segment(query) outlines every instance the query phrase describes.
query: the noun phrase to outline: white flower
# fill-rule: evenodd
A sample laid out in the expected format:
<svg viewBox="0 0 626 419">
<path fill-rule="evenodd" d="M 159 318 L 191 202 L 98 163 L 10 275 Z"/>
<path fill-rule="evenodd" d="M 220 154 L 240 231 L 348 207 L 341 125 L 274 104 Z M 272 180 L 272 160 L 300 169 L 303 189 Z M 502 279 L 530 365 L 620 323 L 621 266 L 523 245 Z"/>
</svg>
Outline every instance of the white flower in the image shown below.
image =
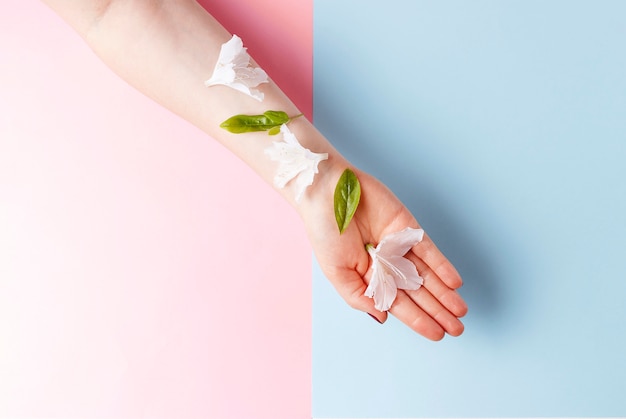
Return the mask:
<svg viewBox="0 0 626 419">
<path fill-rule="evenodd" d="M 422 240 L 424 233 L 422 229 L 407 228 L 402 231 L 390 234 L 384 237 L 375 249 L 371 244 L 366 246 L 373 261 L 373 269 L 370 282 L 365 292 L 366 297 L 374 298 L 375 308 L 380 311 L 388 311 L 397 296 L 397 289 L 415 290 L 421 287 L 423 280 L 419 275 L 413 262 L 404 257 L 411 248 Z"/>
<path fill-rule="evenodd" d="M 218 59 L 212 77 L 204 83 L 207 87 L 220 84 L 225 85 L 244 93 L 260 101 L 264 99 L 264 94 L 258 90 L 253 88 L 262 83 L 268 83 L 268 77 L 264 70 L 260 68 L 255 68 L 250 65 L 250 57 L 243 46 L 243 42 L 236 34 L 231 39 L 222 45 Z"/>
<path fill-rule="evenodd" d="M 274 179 L 274 185 L 279 188 L 283 188 L 288 183 L 295 178 L 296 192 L 296 201 L 300 200 L 306 188 L 313 183 L 314 175 L 318 173 L 318 163 L 328 158 L 328 153 L 314 153 L 307 149 L 301 146 L 294 134 L 289 130 L 286 124 L 280 126 L 280 131 L 283 135 L 284 142 L 273 142 L 272 146 L 265 151 L 273 161 L 279 161 L 279 167 Z"/>
</svg>

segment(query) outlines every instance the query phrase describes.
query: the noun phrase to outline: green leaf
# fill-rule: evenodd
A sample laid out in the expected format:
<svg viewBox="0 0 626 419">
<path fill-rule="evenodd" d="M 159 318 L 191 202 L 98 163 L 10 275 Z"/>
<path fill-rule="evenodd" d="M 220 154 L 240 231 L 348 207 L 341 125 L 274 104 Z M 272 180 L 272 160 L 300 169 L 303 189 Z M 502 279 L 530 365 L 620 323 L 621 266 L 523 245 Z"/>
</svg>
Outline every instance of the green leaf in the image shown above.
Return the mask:
<svg viewBox="0 0 626 419">
<path fill-rule="evenodd" d="M 348 226 L 356 211 L 360 201 L 361 191 L 360 183 L 354 172 L 348 168 L 344 171 L 339 179 L 335 189 L 334 198 L 334 210 L 336 219 L 340 234 L 342 234 Z"/>
<path fill-rule="evenodd" d="M 289 116 L 284 111 L 267 111 L 261 115 L 236 115 L 228 119 L 220 124 L 220 127 L 232 133 L 244 133 L 271 130 L 282 125 L 290 120 Z"/>
<path fill-rule="evenodd" d="M 269 135 L 276 135 L 280 133 L 280 126 L 275 126 L 277 127 L 272 127 L 268 132 Z"/>
</svg>

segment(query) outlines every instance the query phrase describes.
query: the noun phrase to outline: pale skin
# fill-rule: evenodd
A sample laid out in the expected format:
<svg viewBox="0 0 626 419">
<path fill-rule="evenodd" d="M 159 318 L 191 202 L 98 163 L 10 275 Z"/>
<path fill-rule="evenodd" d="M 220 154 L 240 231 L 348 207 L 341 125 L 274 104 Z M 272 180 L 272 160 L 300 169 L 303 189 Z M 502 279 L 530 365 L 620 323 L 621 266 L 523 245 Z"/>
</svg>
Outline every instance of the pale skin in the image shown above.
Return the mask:
<svg viewBox="0 0 626 419">
<path fill-rule="evenodd" d="M 201 129 L 238 156 L 271 185 L 277 167 L 276 163 L 267 158 L 264 151 L 276 138 L 263 133 L 248 133 L 246 141 L 235 140 L 234 135 L 220 128 L 219 123 L 236 114 L 260 114 L 267 110 L 282 110 L 291 115 L 299 115 L 299 111 L 273 81 L 259 87 L 266 97 L 262 103 L 225 86 L 204 87 L 203 82 L 211 76 L 222 44 L 232 37 L 215 19 L 193 0 L 43 0 L 81 35 L 98 56 L 121 77 L 140 91 Z M 411 213 L 386 186 L 373 177 L 351 165 L 305 117 L 299 117 L 288 124 L 303 146 L 317 153 L 329 153 L 329 159 L 319 164 L 320 171 L 300 202 L 295 202 L 295 192 L 290 185 L 277 190 L 301 217 L 317 259 L 324 273 L 344 300 L 353 308 L 368 313 L 383 324 L 390 313 L 416 332 L 431 340 L 440 340 L 447 334 L 458 337 L 465 329 L 459 318 L 466 314 L 467 306 L 456 290 L 463 284 L 460 275 L 427 235 L 405 256 L 413 261 L 424 280 L 424 286 L 414 291 L 398 291 L 397 298 L 388 313 L 374 309 L 374 301 L 364 295 L 371 273 L 371 260 L 365 248 L 366 243 L 377 244 L 385 235 L 419 225 Z M 352 222 L 343 234 L 339 234 L 333 211 L 333 193 L 339 176 L 348 167 L 355 171 L 361 183 L 362 193 L 361 202 Z"/>
</svg>

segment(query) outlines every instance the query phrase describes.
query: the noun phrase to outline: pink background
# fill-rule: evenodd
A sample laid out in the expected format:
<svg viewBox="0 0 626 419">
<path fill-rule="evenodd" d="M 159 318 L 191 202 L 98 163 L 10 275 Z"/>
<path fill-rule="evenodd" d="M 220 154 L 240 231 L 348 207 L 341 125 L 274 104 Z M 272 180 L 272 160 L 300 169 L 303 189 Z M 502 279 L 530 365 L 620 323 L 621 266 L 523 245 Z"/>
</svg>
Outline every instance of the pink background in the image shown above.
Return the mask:
<svg viewBox="0 0 626 419">
<path fill-rule="evenodd" d="M 250 170 L 206 135 L 137 93 L 106 68 L 71 29 L 43 5 L 33 0 L 8 0 L 0 17 L 0 340 L 0 418 L 154 417 L 201 418 L 309 418 L 311 410 L 311 254 L 300 221 L 284 202 Z M 297 2 L 240 0 L 212 5 L 214 15 L 244 39 L 251 53 L 310 117 L 312 106 L 312 1 Z"/>
</svg>

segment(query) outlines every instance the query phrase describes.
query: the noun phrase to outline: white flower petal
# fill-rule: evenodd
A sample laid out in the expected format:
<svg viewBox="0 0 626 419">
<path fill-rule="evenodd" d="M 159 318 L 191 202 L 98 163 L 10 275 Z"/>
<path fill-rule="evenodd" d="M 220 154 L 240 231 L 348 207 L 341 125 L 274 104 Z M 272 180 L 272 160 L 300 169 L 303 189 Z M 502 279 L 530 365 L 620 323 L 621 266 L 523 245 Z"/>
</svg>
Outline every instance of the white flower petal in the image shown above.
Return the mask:
<svg viewBox="0 0 626 419">
<path fill-rule="evenodd" d="M 424 230 L 420 229 L 407 228 L 402 231 L 390 234 L 383 238 L 377 247 L 378 252 L 382 256 L 404 256 L 409 250 L 423 239 Z"/>
<path fill-rule="evenodd" d="M 289 130 L 286 124 L 282 124 L 280 130 L 283 135 L 283 142 L 273 142 L 272 146 L 266 150 L 266 154 L 274 161 L 279 161 L 279 167 L 274 179 L 274 185 L 279 188 L 283 188 L 288 183 L 295 178 L 296 197 L 296 201 L 300 200 L 304 193 L 305 189 L 313 183 L 314 176 L 318 171 L 318 163 L 328 158 L 328 153 L 314 153 L 307 149 L 301 146 L 294 134 Z"/>
<path fill-rule="evenodd" d="M 294 182 L 296 193 L 296 197 L 295 195 L 296 202 L 300 202 L 300 201 L 303 196 L 305 191 L 308 186 L 312 185 L 314 178 L 314 174 L 310 167 L 308 167 L 304 170 L 295 178 Z"/>
<path fill-rule="evenodd" d="M 257 86 L 262 83 L 267 83 L 268 76 L 266 72 L 262 69 L 257 67 L 251 67 L 248 66 L 244 67 L 236 67 L 239 81 L 251 87 Z"/>
<path fill-rule="evenodd" d="M 397 295 L 397 289 L 416 290 L 422 286 L 424 280 L 419 275 L 413 262 L 403 257 L 413 246 L 423 239 L 424 230 L 408 228 L 384 237 L 376 248 L 368 244 L 366 248 L 372 259 L 372 278 L 364 295 L 374 298 L 376 310 L 385 311 L 390 308 Z"/>
<path fill-rule="evenodd" d="M 282 124 L 280 127 L 280 132 L 283 136 L 283 138 L 284 142 L 297 148 L 302 150 L 306 150 L 299 142 L 296 137 L 290 130 L 286 124 Z"/>
<path fill-rule="evenodd" d="M 250 57 L 243 45 L 242 41 L 236 34 L 231 39 L 222 45 L 216 66 L 212 76 L 209 80 L 205 81 L 205 86 L 225 85 L 244 93 L 260 101 L 264 99 L 264 94 L 257 89 L 252 89 L 260 84 L 268 82 L 268 77 L 263 69 L 250 66 Z"/>
<path fill-rule="evenodd" d="M 220 54 L 218 58 L 218 64 L 227 65 L 225 64 L 246 65 L 249 63 L 249 56 L 245 53 L 246 49 L 243 46 L 243 42 L 241 38 L 234 33 L 230 40 L 225 43 L 221 46 Z"/>
<path fill-rule="evenodd" d="M 266 152 L 273 161 L 279 161 L 279 168 L 274 178 L 274 185 L 279 188 L 283 188 L 290 181 L 296 177 L 302 172 L 305 172 L 308 166 L 306 160 L 302 159 L 299 150 L 294 148 L 286 143 L 274 142 L 272 147 L 266 150 Z"/>
<path fill-rule="evenodd" d="M 211 86 L 220 84 L 225 85 L 229 85 L 233 83 L 235 78 L 235 72 L 232 65 L 223 65 L 215 68 L 212 77 L 204 82 L 205 86 L 209 87 Z"/>
<path fill-rule="evenodd" d="M 416 290 L 420 288 L 425 280 L 418 274 L 416 267 L 413 262 L 401 256 L 393 256 L 388 258 L 378 258 L 381 262 L 385 261 L 384 265 L 388 264 L 393 267 L 392 272 L 397 288 L 407 290 Z"/>
<path fill-rule="evenodd" d="M 383 267 L 379 265 L 374 265 L 371 280 L 365 292 L 365 296 L 369 297 L 374 299 L 375 307 L 378 310 L 382 312 L 389 310 L 397 295 L 397 287 L 393 277 L 384 269 L 379 269 Z"/>
</svg>

